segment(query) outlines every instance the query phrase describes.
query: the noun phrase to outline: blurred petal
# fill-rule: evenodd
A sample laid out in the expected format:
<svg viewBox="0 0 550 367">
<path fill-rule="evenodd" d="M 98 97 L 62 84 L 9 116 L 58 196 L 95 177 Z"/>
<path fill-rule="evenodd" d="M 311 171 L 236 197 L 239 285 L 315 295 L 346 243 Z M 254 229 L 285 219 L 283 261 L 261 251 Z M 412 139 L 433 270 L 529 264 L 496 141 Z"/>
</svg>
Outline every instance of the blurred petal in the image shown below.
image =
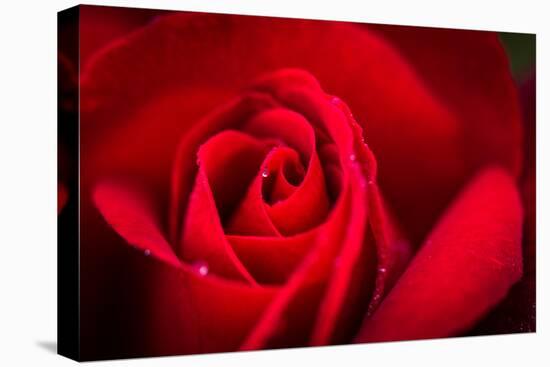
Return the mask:
<svg viewBox="0 0 550 367">
<path fill-rule="evenodd" d="M 366 28 L 382 36 L 398 50 L 425 86 L 430 94 L 444 105 L 457 121 L 456 137 L 464 165 L 463 170 L 456 185 L 441 189 L 430 184 L 422 189 L 423 180 L 418 181 L 419 186 L 416 192 L 426 202 L 436 200 L 432 206 L 442 211 L 446 201 L 440 196 L 458 189 L 457 183 L 465 183 L 467 179 L 481 167 L 488 164 L 497 164 L 506 168 L 515 177 L 521 172 L 522 158 L 522 132 L 520 106 L 517 91 L 511 74 L 507 56 L 499 40 L 497 33 L 491 32 L 399 26 L 367 25 Z M 400 191 L 402 174 L 390 173 L 381 165 L 381 180 L 386 178 L 390 181 L 384 189 L 390 202 L 410 233 L 420 235 L 428 229 L 426 220 L 421 216 L 415 215 L 423 204 L 410 197 L 410 191 Z M 421 173 L 439 183 L 442 179 L 434 176 L 447 176 L 448 170 Z M 438 155 L 443 147 L 431 146 L 426 153 Z M 438 210 L 431 212 L 432 217 L 439 215 Z M 437 191 L 434 198 L 432 193 L 434 187 Z M 430 213 L 429 208 L 422 209 Z M 382 155 L 378 160 L 383 162 Z"/>
<path fill-rule="evenodd" d="M 524 146 L 525 150 L 524 159 L 524 169 L 521 180 L 521 190 L 523 203 L 525 210 L 525 223 L 523 233 L 523 249 L 524 271 L 523 277 L 511 290 L 509 294 L 501 304 L 477 325 L 471 334 L 480 335 L 520 332 L 536 332 L 536 326 L 536 148 L 536 105 L 536 75 L 532 73 L 520 83 L 520 90 L 522 102 L 525 129 Z"/>
<path fill-rule="evenodd" d="M 111 43 L 124 36 L 146 25 L 151 22 L 157 17 L 167 13 L 167 11 L 148 9 L 101 6 L 80 5 L 79 12 L 80 53 L 80 60 L 81 66 L 85 65 L 90 58 L 97 52 Z"/>
<path fill-rule="evenodd" d="M 522 269 L 521 241 L 522 219 L 522 209 L 520 199 L 512 178 L 501 169 L 489 169 L 480 174 L 469 184 L 446 212 L 405 272 L 374 314 L 366 321 L 356 340 L 362 342 L 405 340 L 443 337 L 457 335 L 470 327 L 504 298 L 512 285 L 521 277 Z"/>
</svg>

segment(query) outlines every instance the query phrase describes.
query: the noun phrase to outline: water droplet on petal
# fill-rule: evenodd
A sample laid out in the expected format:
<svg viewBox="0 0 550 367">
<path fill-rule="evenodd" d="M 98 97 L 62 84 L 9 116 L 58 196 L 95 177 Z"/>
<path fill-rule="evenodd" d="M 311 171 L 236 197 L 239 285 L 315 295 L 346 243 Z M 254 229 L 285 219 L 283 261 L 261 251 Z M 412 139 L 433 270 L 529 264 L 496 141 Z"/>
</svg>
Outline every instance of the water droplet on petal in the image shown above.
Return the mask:
<svg viewBox="0 0 550 367">
<path fill-rule="evenodd" d="M 387 269 L 382 267 L 383 268 L 380 268 L 378 269 L 380 273 L 384 273 L 388 270 Z"/>
<path fill-rule="evenodd" d="M 350 153 L 349 159 L 353 162 L 355 162 L 357 160 L 357 156 L 356 155 L 352 153 L 351 155 Z"/>
<path fill-rule="evenodd" d="M 193 266 L 197 273 L 202 276 L 206 276 L 209 272 L 209 268 L 207 263 L 203 261 L 197 261 L 193 263 Z"/>
<path fill-rule="evenodd" d="M 262 172 L 261 174 L 263 178 L 267 178 L 269 175 L 268 169 L 266 167 Z"/>
<path fill-rule="evenodd" d="M 151 252 L 149 249 L 145 249 L 144 251 L 144 255 L 147 256 L 149 256 Z"/>
<path fill-rule="evenodd" d="M 378 304 L 378 301 L 379 303 L 381 297 L 380 294 L 377 294 L 372 297 L 372 302 L 376 304 Z"/>
</svg>

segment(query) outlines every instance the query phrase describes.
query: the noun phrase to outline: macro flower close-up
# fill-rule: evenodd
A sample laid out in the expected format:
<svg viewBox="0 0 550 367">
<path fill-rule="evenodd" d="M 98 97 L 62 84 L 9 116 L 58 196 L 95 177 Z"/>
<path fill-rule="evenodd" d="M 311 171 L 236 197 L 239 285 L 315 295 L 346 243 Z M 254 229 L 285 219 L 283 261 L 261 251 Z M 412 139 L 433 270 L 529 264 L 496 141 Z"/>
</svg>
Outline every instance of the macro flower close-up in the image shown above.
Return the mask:
<svg viewBox="0 0 550 367">
<path fill-rule="evenodd" d="M 534 258 L 534 72 L 515 73 L 505 36 L 493 32 L 367 24 L 345 22 L 86 6 L 79 6 L 79 61 L 62 54 L 63 68 L 78 74 L 79 110 L 80 325 L 82 358 L 93 359 L 204 353 L 422 339 L 535 331 Z M 59 217 L 61 221 L 76 193 L 60 181 Z"/>
</svg>

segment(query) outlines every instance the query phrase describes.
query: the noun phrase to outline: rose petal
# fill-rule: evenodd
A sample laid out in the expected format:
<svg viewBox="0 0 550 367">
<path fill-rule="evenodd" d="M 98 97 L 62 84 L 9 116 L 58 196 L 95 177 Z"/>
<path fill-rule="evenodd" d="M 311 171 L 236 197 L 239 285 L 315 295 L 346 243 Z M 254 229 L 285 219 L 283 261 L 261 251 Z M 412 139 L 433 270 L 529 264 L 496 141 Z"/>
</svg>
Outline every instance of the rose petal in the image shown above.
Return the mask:
<svg viewBox="0 0 550 367">
<path fill-rule="evenodd" d="M 199 168 L 184 219 L 184 225 L 182 237 L 178 250 L 181 258 L 189 262 L 196 261 L 204 261 L 208 263 L 210 268 L 213 273 L 232 279 L 240 279 L 255 285 L 254 280 L 236 256 L 226 238 L 223 226 L 219 208 L 237 204 L 239 197 L 243 196 L 249 181 L 257 170 L 267 146 L 245 134 L 231 131 L 224 131 L 208 140 L 200 149 L 198 154 Z"/>
<path fill-rule="evenodd" d="M 231 244 L 236 254 L 257 281 L 266 284 L 284 284 L 299 265 L 314 245 L 316 241 L 317 233 L 316 229 L 295 236 L 283 237 L 270 237 L 227 235 L 227 239 Z"/>
<path fill-rule="evenodd" d="M 466 330 L 503 298 L 514 283 L 520 278 L 522 266 L 521 247 L 522 210 L 520 200 L 513 179 L 501 169 L 489 169 L 480 174 L 464 190 L 445 214 L 398 282 L 376 311 L 365 323 L 357 338 L 358 342 L 420 339 L 451 336 Z"/>
<path fill-rule="evenodd" d="M 367 290 L 364 295 L 357 291 L 367 288 L 357 286 L 358 277 L 352 278 L 360 262 L 365 239 L 367 218 L 366 211 L 368 207 L 366 197 L 368 180 L 375 169 L 372 155 L 361 139 L 360 131 L 348 111 L 331 103 L 332 99 L 327 97 L 318 86 L 297 86 L 293 88 L 282 88 L 274 84 L 265 83 L 264 88 L 287 107 L 300 112 L 322 133 L 338 145 L 339 164 L 343 173 L 342 190 L 327 220 L 319 229 L 317 241 L 302 264 L 296 271 L 267 310 L 259 323 L 240 349 L 252 349 L 307 345 L 313 336 L 313 343 L 325 343 L 331 340 L 334 333 L 338 333 L 338 338 L 350 330 L 350 322 L 355 319 L 361 319 L 365 312 L 369 294 Z M 347 317 L 340 317 L 340 311 L 344 309 L 341 295 L 349 290 L 352 295 L 351 311 L 347 304 L 344 312 L 350 311 Z M 333 267 L 340 255 L 343 266 L 338 269 Z M 323 320 L 320 327 L 316 327 L 318 320 Z M 364 308 L 359 300 L 363 300 Z"/>
<path fill-rule="evenodd" d="M 289 161 L 279 157 L 284 156 L 288 157 L 289 149 L 273 149 L 268 155 L 257 178 L 250 187 L 247 195 L 241 203 L 239 208 L 234 215 L 228 227 L 228 233 L 237 234 L 262 235 L 275 235 L 279 233 L 283 235 L 290 235 L 300 233 L 315 227 L 326 217 L 329 207 L 329 203 L 325 187 L 324 178 L 319 160 L 316 153 L 312 153 L 310 162 L 303 180 L 287 198 L 278 202 L 268 202 L 269 197 L 271 201 L 275 199 L 268 184 L 274 179 L 268 176 L 277 176 L 276 172 L 283 170 L 284 164 Z M 267 199 L 265 195 L 266 188 L 269 193 Z"/>
<path fill-rule="evenodd" d="M 348 189 L 340 198 L 325 225 L 319 229 L 316 241 L 310 252 L 267 309 L 258 323 L 241 346 L 241 350 L 249 350 L 278 347 L 307 345 L 308 339 L 315 320 L 317 311 L 324 292 L 332 264 L 337 255 L 342 243 L 350 217 L 351 195 Z"/>
<path fill-rule="evenodd" d="M 311 345 L 323 345 L 333 343 L 343 343 L 349 341 L 350 335 L 355 335 L 362 319 L 375 309 L 383 295 L 392 287 L 395 280 L 401 273 L 410 257 L 410 245 L 401 236 L 383 204 L 376 182 L 377 165 L 372 153 L 362 139 L 361 129 L 355 122 L 348 108 L 341 100 L 332 98 L 331 102 L 347 120 L 353 132 L 354 157 L 349 166 L 355 178 L 350 184 L 360 186 L 355 195 L 353 212 L 360 212 L 368 208 L 369 212 L 369 224 L 364 230 L 364 236 L 356 238 L 358 231 L 346 241 L 335 263 L 335 268 L 317 318 L 316 326 L 311 337 Z M 363 192 L 367 193 L 366 197 L 361 196 Z"/>
<path fill-rule="evenodd" d="M 94 203 L 105 219 L 117 233 L 121 234 L 130 244 L 137 247 L 147 255 L 152 255 L 172 266 L 179 267 L 180 261 L 160 230 L 156 214 L 158 209 L 144 193 L 130 186 L 110 181 L 104 181 L 96 186 L 93 195 Z"/>
<path fill-rule="evenodd" d="M 244 196 L 248 187 L 255 177 L 265 156 L 270 148 L 269 142 L 258 139 L 245 133 L 233 130 L 225 130 L 207 140 L 199 149 L 197 155 L 197 165 L 203 168 L 210 188 L 214 196 L 218 212 L 222 221 L 226 221 Z"/>
<path fill-rule="evenodd" d="M 465 166 L 456 183 L 462 182 L 486 164 L 500 164 L 516 175 L 521 172 L 522 140 L 521 117 L 516 88 L 510 70 L 507 57 L 496 33 L 490 32 L 398 26 L 368 25 L 367 29 L 377 32 L 398 49 L 433 96 L 448 108 L 458 122 L 457 137 L 462 160 Z M 388 182 L 383 188 L 409 233 L 420 235 L 425 232 L 427 221 L 418 213 L 426 211 L 432 219 L 438 211 L 432 211 L 423 204 L 430 200 L 435 208 L 443 209 L 445 192 L 453 191 L 458 186 L 440 187 L 440 182 L 452 173 L 446 168 L 429 171 L 416 171 L 413 192 L 410 188 L 402 192 L 404 176 L 409 176 L 403 171 L 389 172 L 386 168 L 383 154 L 373 142 L 373 148 L 381 165 L 381 179 Z M 446 141 L 432 141 L 422 153 L 422 159 L 431 152 L 441 152 L 448 148 L 437 145 Z M 408 147 L 424 149 L 411 139 L 414 146 Z M 401 160 L 407 159 L 406 155 L 399 154 Z"/>
<path fill-rule="evenodd" d="M 218 98 L 224 95 L 223 91 L 215 90 L 196 90 L 177 89 L 145 103 L 113 124 L 107 124 L 108 119 L 93 113 L 82 112 L 80 128 L 80 166 L 80 181 L 82 186 L 92 187 L 101 179 L 114 176 L 137 177 L 156 197 L 152 200 L 167 208 L 170 192 L 170 177 L 175 153 L 182 136 L 192 128 L 194 122 L 198 120 L 218 103 Z M 192 165 L 196 166 L 196 150 L 189 159 Z M 166 220 L 166 211 L 162 209 L 162 221 Z M 170 238 L 170 243 L 177 243 Z"/>
<path fill-rule="evenodd" d="M 376 183 L 370 184 L 370 199 L 369 203 L 370 223 L 376 243 L 377 257 L 377 271 L 375 287 L 367 315 L 370 315 L 378 306 L 380 302 L 395 283 L 407 266 L 413 253 L 411 243 L 405 239 L 388 209 Z"/>
<path fill-rule="evenodd" d="M 118 39 L 146 25 L 154 20 L 158 16 L 168 13 L 167 11 L 147 9 L 101 6 L 79 5 L 79 28 L 80 50 L 80 60 L 81 66 L 84 66 L 95 53 L 114 42 Z"/>
<path fill-rule="evenodd" d="M 217 133 L 226 129 L 237 129 L 254 115 L 264 110 L 275 106 L 275 101 L 269 96 L 265 94 L 250 92 L 227 102 L 194 124 L 193 128 L 180 140 L 176 153 L 172 174 L 171 197 L 169 219 L 170 235 L 175 242 L 179 242 L 180 230 L 183 219 L 183 214 L 188 204 L 189 196 L 194 184 L 194 178 L 196 174 L 196 154 L 201 144 Z"/>
<path fill-rule="evenodd" d="M 262 236 L 270 236 L 281 237 L 282 235 L 267 213 L 267 206 L 264 200 L 262 189 L 264 177 L 263 176 L 263 169 L 257 171 L 257 175 L 249 187 L 246 195 L 233 215 L 228 223 L 226 230 L 228 234 Z"/>
<path fill-rule="evenodd" d="M 493 162 L 500 163 L 516 176 L 520 171 L 522 155 L 521 112 L 516 88 L 511 74 L 507 55 L 499 40 L 498 33 L 462 30 L 398 26 L 369 25 L 368 28 L 379 32 L 403 53 L 414 68 L 427 83 L 428 88 L 451 107 L 451 111 L 460 119 L 461 132 L 464 136 L 464 141 L 471 143 L 463 146 L 467 163 L 475 169 L 482 165 Z"/>
<path fill-rule="evenodd" d="M 265 309 L 272 300 L 277 289 L 266 287 L 256 287 L 242 286 L 222 280 L 213 276 L 201 277 L 187 273 L 176 274 L 173 270 L 165 268 L 160 269 L 157 275 L 155 292 L 152 300 L 154 313 L 150 321 L 151 333 L 145 337 L 155 348 L 155 353 L 165 354 L 179 354 L 225 352 L 237 350 L 249 331 L 253 328 Z"/>
<path fill-rule="evenodd" d="M 109 111 L 105 120 L 113 119 L 112 115 L 133 109 L 144 101 L 178 85 L 236 89 L 263 73 L 286 67 L 300 67 L 312 73 L 328 91 L 341 97 L 349 103 L 358 120 L 367 130 L 368 142 L 378 156 L 383 169 L 380 184 L 389 195 L 393 204 L 415 209 L 413 216 L 409 210 L 402 219 L 415 222 L 406 229 L 423 234 L 462 182 L 466 173 L 462 157 L 463 143 L 458 122 L 441 102 L 434 97 L 398 52 L 376 35 L 353 24 L 285 19 L 207 14 L 181 14 L 164 18 L 142 32 L 128 37 L 123 46 L 111 50 L 91 65 L 83 80 L 84 99 L 94 98 L 100 111 Z M 111 75 L 117 75 L 118 84 L 113 85 Z M 400 108 L 394 108 L 397 100 Z M 222 59 L 224 67 L 219 68 Z"/>
<path fill-rule="evenodd" d="M 303 232 L 320 224 L 326 217 L 329 211 L 330 204 L 325 185 L 324 175 L 317 154 L 314 152 L 303 181 L 289 197 L 267 208 L 268 214 L 281 233 L 288 235 Z"/>
<path fill-rule="evenodd" d="M 483 320 L 475 328 L 470 334 L 479 335 L 498 334 L 516 332 L 536 332 L 536 173 L 536 97 L 536 75 L 532 72 L 520 84 L 524 122 L 524 169 L 521 179 L 521 191 L 525 212 L 525 221 L 523 235 L 523 253 L 524 273 L 522 278 L 511 290 L 505 300 Z"/>
<path fill-rule="evenodd" d="M 338 341 L 342 342 L 355 333 L 354 329 L 360 322 L 365 314 L 370 297 L 374 282 L 373 271 L 375 267 L 376 260 L 375 243 L 366 241 L 368 228 L 367 212 L 367 188 L 360 185 L 361 179 L 359 172 L 351 184 L 355 186 L 353 193 L 353 199 L 350 218 L 344 237 L 342 238 L 343 244 L 333 263 L 333 270 L 322 302 L 319 310 L 312 334 L 310 343 L 314 345 L 323 345 Z M 334 332 L 338 328 L 339 333 Z"/>
<path fill-rule="evenodd" d="M 313 90 L 308 94 L 313 94 L 321 92 L 319 86 L 311 75 L 302 71 L 290 69 L 279 71 L 269 76 L 248 90 L 240 97 L 224 105 L 216 111 L 197 123 L 193 130 L 186 135 L 180 144 L 176 159 L 172 187 L 172 208 L 170 218 L 171 236 L 177 236 L 178 224 L 182 216 L 181 209 L 186 207 L 186 202 L 192 183 L 190 177 L 194 176 L 194 163 L 189 157 L 193 156 L 199 144 L 213 134 L 221 130 L 229 128 L 238 129 L 244 127 L 245 123 L 264 110 L 276 107 L 281 107 L 275 90 L 280 87 L 280 81 L 285 80 L 290 83 L 287 88 L 299 88 L 293 93 L 300 93 L 310 88 Z M 262 201 L 259 194 L 260 190 L 252 190 L 258 194 L 253 195 L 252 200 L 243 200 L 244 205 L 252 205 L 251 212 L 261 213 L 259 201 Z M 278 231 L 270 228 L 265 221 L 254 220 L 245 222 L 260 226 L 252 234 L 259 234 L 258 230 L 265 230 L 267 235 L 276 235 Z M 261 186 L 259 182 L 251 184 L 256 187 Z M 262 177 L 258 176 L 257 181 Z"/>
<path fill-rule="evenodd" d="M 264 181 L 263 190 L 264 188 L 264 198 L 270 205 L 274 205 L 289 198 L 296 190 L 298 185 L 304 180 L 304 169 L 296 152 L 292 150 L 283 148 L 278 148 L 277 151 L 287 150 L 289 154 L 288 160 L 284 160 L 279 167 L 276 167 L 274 171 L 269 168 L 264 168 L 268 170 L 262 173 L 262 177 L 266 174 L 274 176 L 271 181 Z"/>
<path fill-rule="evenodd" d="M 279 140 L 283 144 L 291 148 L 299 153 L 302 162 L 306 165 L 315 148 L 315 134 L 310 124 L 303 116 L 296 112 L 288 109 L 280 108 L 274 108 L 265 111 L 257 115 L 243 126 L 244 130 L 254 136 Z M 280 77 L 281 79 L 281 74 L 278 74 L 277 82 Z"/>
<path fill-rule="evenodd" d="M 192 266 L 181 263 L 165 240 L 158 226 L 154 209 L 150 204 L 150 199 L 141 191 L 124 184 L 109 182 L 104 182 L 95 189 L 94 202 L 111 227 L 130 244 L 161 261 L 149 261 L 149 256 L 142 256 L 143 261 L 138 268 L 149 277 L 142 292 L 151 292 L 148 297 L 143 297 L 142 301 L 147 302 L 147 318 L 142 321 L 140 331 L 147 341 L 145 349 L 151 355 L 185 354 L 230 351 L 235 350 L 255 323 L 276 292 L 276 287 L 252 287 L 248 285 L 226 280 L 210 274 L 205 276 Z M 219 327 L 223 324 L 223 332 Z"/>
</svg>

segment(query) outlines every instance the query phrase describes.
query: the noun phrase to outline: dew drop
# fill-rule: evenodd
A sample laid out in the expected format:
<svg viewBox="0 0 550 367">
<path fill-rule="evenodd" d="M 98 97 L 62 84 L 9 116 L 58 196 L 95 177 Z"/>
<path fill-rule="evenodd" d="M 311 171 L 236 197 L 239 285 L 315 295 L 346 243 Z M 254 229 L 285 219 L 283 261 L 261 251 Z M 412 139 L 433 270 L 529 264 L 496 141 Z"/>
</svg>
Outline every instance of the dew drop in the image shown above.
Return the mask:
<svg viewBox="0 0 550 367">
<path fill-rule="evenodd" d="M 207 263 L 203 261 L 197 261 L 193 263 L 193 266 L 195 270 L 198 274 L 202 276 L 206 276 L 209 272 L 209 268 Z"/>
<path fill-rule="evenodd" d="M 383 268 L 379 268 L 378 271 L 381 273 L 385 273 L 387 270 L 388 269 L 381 267 Z"/>
<path fill-rule="evenodd" d="M 349 157 L 350 161 L 355 162 L 356 162 L 357 158 L 357 156 L 356 155 L 352 153 Z"/>
<path fill-rule="evenodd" d="M 262 172 L 261 174 L 263 178 L 267 178 L 269 175 L 268 169 L 266 167 Z"/>
<path fill-rule="evenodd" d="M 379 302 L 381 297 L 380 294 L 376 294 L 372 299 L 373 302 L 377 303 Z"/>
<path fill-rule="evenodd" d="M 144 251 L 144 255 L 147 256 L 149 256 L 151 252 L 149 249 L 145 249 Z"/>
</svg>

